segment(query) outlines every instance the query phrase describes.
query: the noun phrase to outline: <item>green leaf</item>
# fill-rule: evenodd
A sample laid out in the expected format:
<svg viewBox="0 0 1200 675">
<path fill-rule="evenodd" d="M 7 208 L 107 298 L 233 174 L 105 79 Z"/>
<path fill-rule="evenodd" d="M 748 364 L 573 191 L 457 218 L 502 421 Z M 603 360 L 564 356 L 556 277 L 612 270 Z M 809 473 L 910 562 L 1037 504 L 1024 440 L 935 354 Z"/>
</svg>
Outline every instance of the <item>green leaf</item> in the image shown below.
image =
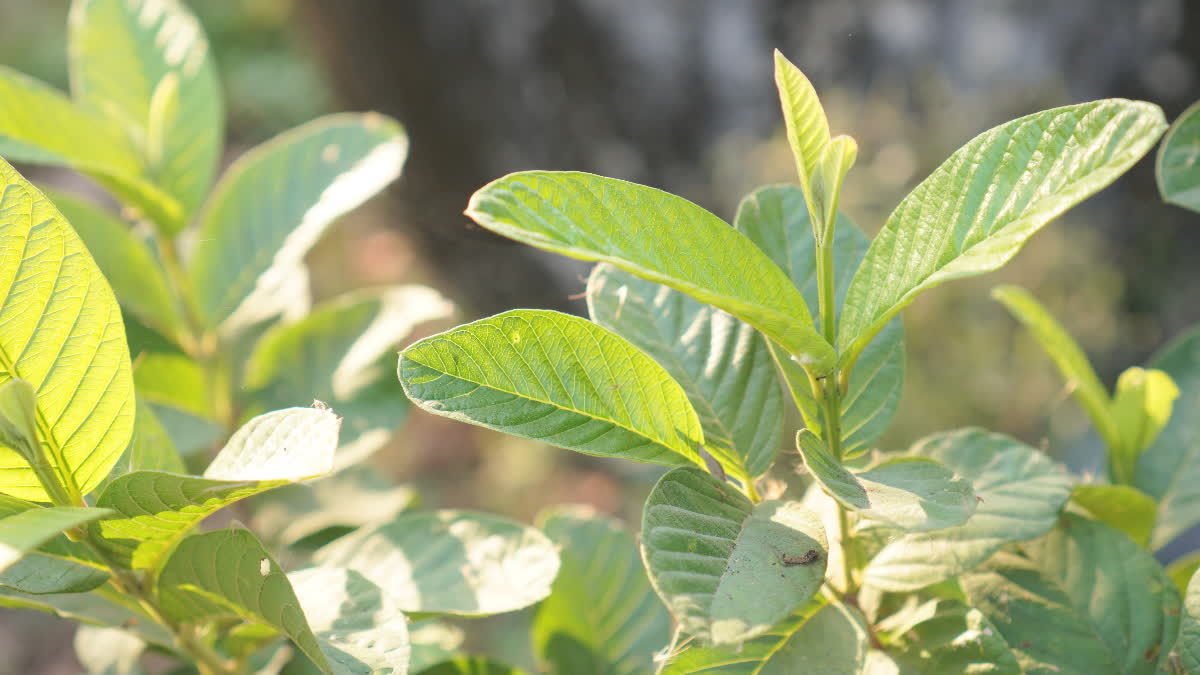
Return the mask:
<svg viewBox="0 0 1200 675">
<path fill-rule="evenodd" d="M 127 445 L 132 432 L 135 404 L 129 359 L 120 312 L 113 294 L 81 241 L 53 205 L 8 165 L 0 160 L 0 326 L 0 384 L 12 378 L 23 378 L 36 389 L 39 435 L 46 460 L 74 500 L 102 482 Z M 36 477 L 33 468 L 14 451 L 0 446 L 0 491 L 34 501 L 49 501 L 49 496 Z"/>
<path fill-rule="evenodd" d="M 652 584 L 684 631 L 712 645 L 736 645 L 766 632 L 812 598 L 823 583 L 828 554 L 827 538 L 816 514 L 796 502 L 770 501 L 755 504 L 703 470 L 688 467 L 672 470 L 662 477 L 647 499 L 643 515 L 642 554 Z"/>
<path fill-rule="evenodd" d="M 1188 673 L 1200 671 L 1200 574 L 1194 574 L 1188 584 L 1183 603 L 1183 610 L 1175 650 L 1180 654 L 1180 664 L 1184 667 L 1184 672 Z"/>
<path fill-rule="evenodd" d="M 814 88 L 804 74 L 779 51 L 774 50 L 775 80 L 782 108 L 788 141 L 792 150 L 801 184 L 806 184 L 823 155 L 830 140 L 830 133 L 825 113 Z"/>
<path fill-rule="evenodd" d="M 199 314 L 207 326 L 229 332 L 278 313 L 286 305 L 287 279 L 302 263 L 304 256 L 334 220 L 371 197 L 399 175 L 407 150 L 407 138 L 398 122 L 376 113 L 330 115 L 290 130 L 243 155 L 225 173 L 198 217 L 195 247 L 187 268 L 196 293 Z"/>
<path fill-rule="evenodd" d="M 579 172 L 525 172 L 511 174 L 487 185 L 473 195 L 466 213 L 483 227 L 526 244 L 579 259 L 611 263 L 642 278 L 667 285 L 746 321 L 784 347 L 795 358 L 818 375 L 828 374 L 837 359 L 831 346 L 815 332 L 805 300 L 750 242 L 711 213 L 679 197 L 645 186 Z"/>
<path fill-rule="evenodd" d="M 253 531 L 260 532 L 269 545 L 289 546 L 329 528 L 353 528 L 387 522 L 414 505 L 419 500 L 416 491 L 409 486 L 395 486 L 376 468 L 364 465 L 354 465 L 322 479 L 308 483 L 285 486 L 263 495 L 255 500 L 251 523 Z"/>
<path fill-rule="evenodd" d="M 991 296 L 1001 302 L 1030 332 L 1057 367 L 1080 405 L 1090 417 L 1095 428 L 1110 449 L 1120 446 L 1120 432 L 1111 414 L 1110 398 L 1107 390 L 1096 374 L 1090 362 L 1078 344 L 1063 327 L 1032 294 L 1018 286 L 1007 285 L 994 288 Z"/>
<path fill-rule="evenodd" d="M 37 425 L 37 417 L 35 393 L 29 382 L 19 378 L 12 378 L 0 386 L 0 444 L 9 447 L 32 465 L 44 464 Z"/>
<path fill-rule="evenodd" d="M 210 418 L 214 415 L 206 377 L 202 366 L 190 357 L 181 353 L 145 352 L 139 356 L 134 369 L 134 378 L 139 398 L 148 403 L 177 409 L 197 417 Z"/>
<path fill-rule="evenodd" d="M 140 666 L 139 662 L 147 645 L 136 636 L 126 631 L 113 628 L 104 628 L 82 625 L 76 631 L 74 641 L 75 656 L 89 675 L 143 675 L 144 671 Z"/>
<path fill-rule="evenodd" d="M 242 529 L 228 529 L 193 535 L 182 540 L 163 566 L 156 588 L 159 607 L 170 620 L 196 625 L 223 619 L 239 619 L 266 623 L 290 638 L 308 658 L 324 672 L 333 672 L 307 621 L 292 586 L 276 562 L 249 531 Z"/>
<path fill-rule="evenodd" d="M 1182 413 L 1173 416 L 1153 443 L 1138 457 L 1134 486 L 1158 501 L 1159 505 L 1154 534 L 1151 539 L 1151 549 L 1159 549 L 1200 521 L 1200 420 L 1195 415 Z M 1174 380 L 1181 393 L 1174 406 L 1180 411 L 1200 410 L 1200 329 L 1192 329 L 1157 354 L 1148 365 L 1165 372 Z"/>
<path fill-rule="evenodd" d="M 1173 124 L 1160 145 L 1156 162 L 1156 174 L 1160 193 L 1165 201 L 1196 211 L 1200 211 L 1200 160 L 1200 101 L 1184 111 Z"/>
<path fill-rule="evenodd" d="M 0 587 L 0 607 L 39 611 L 86 624 L 113 627 L 125 626 L 144 641 L 154 644 L 170 652 L 175 644 L 173 636 L 148 616 L 132 608 L 119 604 L 114 598 L 121 599 L 118 593 L 106 597 L 97 592 L 42 595 L 31 595 Z"/>
<path fill-rule="evenodd" d="M 834 223 L 842 184 L 857 157 L 857 145 L 853 138 L 845 135 L 834 138 L 824 151 L 820 160 L 814 169 L 810 181 L 811 197 L 813 201 L 813 207 L 820 220 L 821 226 L 814 230 L 815 240 L 828 243 L 832 238 L 828 223 Z"/>
<path fill-rule="evenodd" d="M 975 511 L 977 501 L 969 481 L 931 457 L 891 456 L 869 469 L 856 474 L 842 467 L 829 452 L 824 442 L 807 429 L 798 432 L 796 442 L 810 472 L 826 493 L 845 507 L 859 513 L 862 517 L 909 531 L 939 530 L 963 524 Z"/>
<path fill-rule="evenodd" d="M 768 186 L 757 190 L 742 200 L 734 224 L 781 268 L 801 292 L 810 306 L 818 305 L 815 247 L 810 219 L 801 191 L 793 186 Z M 900 319 L 891 322 L 867 348 L 850 378 L 846 394 L 842 399 L 843 450 L 847 458 L 861 453 L 877 441 L 889 425 L 898 404 L 904 379 L 904 338 Z M 838 216 L 832 247 L 834 264 L 835 302 L 840 313 L 849 283 L 869 245 L 868 239 L 849 218 Z M 813 399 L 808 378 L 799 366 L 772 344 L 772 351 L 808 428 L 819 434 L 822 428 L 819 404 Z"/>
<path fill-rule="evenodd" d="M 159 471 L 171 473 L 186 473 L 186 467 L 172 440 L 148 404 L 139 399 L 137 403 L 137 413 L 134 430 L 130 445 L 118 466 L 125 473 L 142 470 Z"/>
<path fill-rule="evenodd" d="M 1157 508 L 1156 502 L 1144 493 L 1131 486 L 1125 485 L 1078 485 L 1073 488 L 1070 501 L 1079 506 L 1095 519 L 1103 522 L 1124 533 L 1141 546 L 1147 547 L 1153 529 Z"/>
<path fill-rule="evenodd" d="M 681 675 L 695 673 L 711 673 L 757 675 L 793 675 L 799 673 L 820 673 L 824 675 L 861 675 L 865 666 L 869 644 L 868 629 L 859 612 L 845 606 L 829 604 L 815 606 L 777 625 L 768 633 L 746 643 L 738 652 L 727 648 L 695 646 L 687 649 L 674 658 L 663 671 L 664 675 Z"/>
<path fill-rule="evenodd" d="M 48 551 L 52 547 L 53 541 L 42 548 L 29 553 L 0 574 L 0 586 L 23 593 L 39 596 L 50 594 L 75 594 L 90 591 L 106 583 L 110 577 L 109 572 L 99 563 L 82 560 Z"/>
<path fill-rule="evenodd" d="M 269 413 L 255 418 L 239 429 L 213 461 L 203 478 L 150 471 L 139 471 L 121 476 L 112 481 L 101 495 L 97 505 L 112 510 L 112 516 L 90 526 L 99 543 L 114 561 L 131 569 L 157 570 L 187 533 L 209 515 L 244 498 L 293 482 L 323 475 L 331 470 L 337 443 L 338 419 L 330 410 L 319 408 L 295 408 Z"/>
<path fill-rule="evenodd" d="M 617 335 L 582 318 L 545 310 L 515 310 L 467 324 L 420 341 L 401 352 L 398 371 L 407 395 L 425 411 L 588 454 L 623 458 L 674 466 L 700 463 L 696 449 L 705 443 L 700 423 L 682 387 L 656 362 Z"/>
<path fill-rule="evenodd" d="M 979 135 L 955 153 L 900 203 L 872 244 L 849 289 L 838 338 L 843 364 L 852 363 L 878 331 L 921 292 L 948 280 L 981 274 L 999 268 L 1016 254 L 1028 238 L 1057 215 L 1114 181 L 1148 151 L 1166 126 L 1160 108 L 1149 103 L 1111 99 L 1047 110 L 1012 121 Z"/>
<path fill-rule="evenodd" d="M 156 183 L 179 201 L 185 214 L 193 212 L 208 191 L 221 151 L 224 134 L 221 92 L 202 27 L 183 2 L 176 0 L 75 0 L 69 20 L 69 61 L 73 94 L 81 105 L 116 120 L 127 133 L 141 142 L 143 159 Z M 171 223 L 168 232 L 175 232 L 184 222 Z"/>
<path fill-rule="evenodd" d="M 322 650 L 337 673 L 368 673 L 372 675 L 401 674 L 408 672 L 410 649 L 407 620 L 392 600 L 375 585 L 354 571 L 329 568 L 312 568 L 288 574 L 290 581 L 309 624 Z"/>
<path fill-rule="evenodd" d="M 1005 544 L 1037 538 L 1052 529 L 1071 492 L 1071 479 L 1063 468 L 1038 451 L 1004 435 L 970 428 L 936 434 L 921 440 L 911 449 L 911 453 L 940 461 L 972 484 L 978 505 L 975 512 L 964 525 L 939 531 L 907 534 L 891 540 L 877 553 L 864 570 L 864 583 L 886 590 L 900 592 L 912 591 L 960 574 L 984 562 Z"/>
<path fill-rule="evenodd" d="M 464 640 L 464 633 L 460 628 L 440 621 L 432 620 L 412 622 L 409 627 L 409 636 L 411 647 L 409 671 L 413 673 L 419 673 L 434 665 L 450 659 L 460 648 Z"/>
<path fill-rule="evenodd" d="M 644 280 L 609 264 L 596 265 L 588 281 L 588 308 L 593 321 L 621 335 L 658 362 L 683 389 L 698 413 L 708 451 L 739 481 L 760 476 L 768 470 L 778 453 L 783 421 L 782 397 L 766 341 L 748 324 L 673 289 Z"/>
<path fill-rule="evenodd" d="M 447 317 L 454 308 L 442 295 L 426 287 L 410 285 L 348 295 L 321 306 L 300 321 L 275 325 L 263 335 L 248 361 L 245 383 L 255 404 L 267 410 L 309 403 L 315 398 L 333 406 L 343 417 L 343 438 L 337 466 L 346 466 L 361 460 L 386 443 L 403 417 L 397 403 L 404 400 L 402 387 L 393 374 L 397 346 L 421 322 Z"/>
<path fill-rule="evenodd" d="M 1175 583 L 1180 593 L 1185 594 L 1189 582 L 1191 578 L 1200 567 L 1200 551 L 1196 551 L 1185 555 L 1173 561 L 1167 566 L 1166 571 L 1168 575 Z"/>
<path fill-rule="evenodd" d="M 62 532 L 110 514 L 106 509 L 58 506 L 47 508 L 33 508 L 0 518 L 0 572 L 10 567 L 28 553 Z"/>
<path fill-rule="evenodd" d="M 1066 514 L 1058 527 L 1041 539 L 1021 545 L 1022 556 L 999 552 L 982 570 L 960 578 L 971 604 L 982 610 L 1012 648 L 1025 672 L 1154 674 L 1158 653 L 1169 648 L 1179 622 L 1179 596 L 1170 580 L 1148 553 L 1122 534 L 1101 523 Z"/>
<path fill-rule="evenodd" d="M 59 91 L 39 81 L 0 66 L 0 100 L 7 103 L 0 107 L 0 155 L 10 161 L 70 167 L 95 179 L 124 201 L 139 208 L 158 223 L 179 222 L 183 217 L 183 208 L 176 200 L 156 186 L 145 173 L 140 158 L 120 125 L 102 115 L 75 105 Z"/>
<path fill-rule="evenodd" d="M 998 675 L 1020 675 L 1022 671 L 1008 644 L 998 633 L 991 622 L 978 610 L 952 600 L 934 600 L 927 603 L 927 614 L 904 630 L 889 650 L 901 666 L 909 668 L 915 673 L 964 673 Z"/>
<path fill-rule="evenodd" d="M 359 572 L 393 598 L 400 609 L 407 612 L 482 615 L 510 611 L 531 605 L 547 596 L 560 563 L 553 544 L 539 531 L 505 519 L 460 511 L 437 511 L 402 515 L 389 523 L 359 530 L 331 543 L 317 552 L 313 560 L 323 567 L 344 567 Z"/>
<path fill-rule="evenodd" d="M 1153 443 L 1171 416 L 1173 405 L 1181 392 L 1169 375 L 1160 370 L 1147 370 L 1137 367 L 1132 367 L 1123 372 L 1118 379 L 1111 407 L 1111 415 L 1119 431 L 1121 442 L 1109 460 L 1117 467 L 1117 475 L 1123 477 L 1125 482 L 1132 482 L 1138 456 Z"/>
<path fill-rule="evenodd" d="M 543 670 L 554 673 L 593 673 L 597 675 L 634 675 L 652 670 L 652 654 L 670 639 L 670 618 L 662 604 L 657 601 L 641 567 L 641 561 L 635 541 L 615 520 L 599 516 L 589 509 L 557 507 L 539 517 L 541 528 L 560 551 L 561 566 L 548 598 L 540 604 L 531 629 L 534 651 Z"/>
<path fill-rule="evenodd" d="M 186 331 L 186 325 L 166 278 L 166 273 L 148 244 L 133 233 L 127 224 L 97 206 L 72 195 L 58 191 L 47 191 L 48 195 L 82 239 L 117 296 L 123 308 L 137 316 L 140 321 L 167 336 L 177 339 Z"/>
<path fill-rule="evenodd" d="M 448 661 L 443 662 L 419 672 L 419 675 L 525 675 L 527 671 L 484 657 L 462 655 Z"/>
</svg>

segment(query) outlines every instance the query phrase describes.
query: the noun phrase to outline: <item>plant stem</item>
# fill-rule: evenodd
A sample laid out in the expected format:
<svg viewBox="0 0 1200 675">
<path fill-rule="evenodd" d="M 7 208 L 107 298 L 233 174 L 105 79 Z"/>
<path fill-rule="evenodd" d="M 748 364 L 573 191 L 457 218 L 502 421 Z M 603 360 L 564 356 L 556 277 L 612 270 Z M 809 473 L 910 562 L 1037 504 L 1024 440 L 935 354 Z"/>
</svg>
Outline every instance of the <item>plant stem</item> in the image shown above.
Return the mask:
<svg viewBox="0 0 1200 675">
<path fill-rule="evenodd" d="M 827 242 L 819 242 L 816 251 L 816 260 L 818 268 L 818 275 L 819 311 L 822 334 L 826 341 L 833 344 L 836 339 L 836 316 L 833 253 L 831 244 L 832 240 L 832 232 L 826 234 Z"/>
</svg>

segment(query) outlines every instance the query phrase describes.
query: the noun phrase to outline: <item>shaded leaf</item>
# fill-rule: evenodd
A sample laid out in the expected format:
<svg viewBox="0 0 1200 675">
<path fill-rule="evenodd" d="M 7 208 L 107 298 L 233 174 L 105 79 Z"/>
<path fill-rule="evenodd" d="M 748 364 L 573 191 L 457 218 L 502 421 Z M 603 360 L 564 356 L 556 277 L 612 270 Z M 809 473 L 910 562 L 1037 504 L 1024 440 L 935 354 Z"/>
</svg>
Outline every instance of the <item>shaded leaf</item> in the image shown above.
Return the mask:
<svg viewBox="0 0 1200 675">
<path fill-rule="evenodd" d="M 782 433 L 782 398 L 767 343 L 750 325 L 671 288 L 647 281 L 608 264 L 596 265 L 588 281 L 588 305 L 592 320 L 624 337 L 659 363 L 682 388 L 699 415 L 707 450 L 722 463 L 728 473 L 743 481 L 764 474 L 776 458 Z"/>
<path fill-rule="evenodd" d="M 331 568 L 309 568 L 288 575 L 308 622 L 328 660 L 338 673 L 361 673 L 370 675 L 403 674 L 408 672 L 410 645 L 406 618 L 379 588 L 356 572 Z"/>
<path fill-rule="evenodd" d="M 128 354 L 120 312 L 113 294 L 81 241 L 62 216 L 45 197 L 4 162 L 0 160 L 0 290 L 0 326 L 0 384 L 12 378 L 23 378 L 36 390 L 42 454 L 75 501 L 102 482 L 127 445 L 132 432 L 135 402 Z M 12 450 L 0 446 L 0 490 L 21 498 L 39 501 L 50 500 L 30 465 Z"/>
<path fill-rule="evenodd" d="M 830 372 L 836 359 L 832 347 L 813 330 L 810 314 L 803 298 L 751 243 L 711 213 L 679 197 L 652 188 L 609 178 L 574 172 L 527 172 L 510 174 L 487 185 L 473 195 L 466 213 L 483 227 L 526 244 L 579 259 L 610 263 L 648 280 L 667 285 L 746 321 L 783 346 L 790 354 L 819 375 Z"/>
<path fill-rule="evenodd" d="M 322 567 L 344 567 L 359 572 L 393 598 L 400 609 L 407 612 L 479 615 L 510 611 L 527 606 L 547 597 L 560 562 L 554 547 L 541 531 L 493 516 L 456 511 L 437 511 L 402 515 L 387 524 L 358 530 L 320 549 L 314 559 Z"/>
<path fill-rule="evenodd" d="M 401 352 L 398 374 L 408 396 L 425 410 L 443 416 L 589 454 L 616 457 L 675 466 L 701 462 L 695 450 L 704 441 L 699 421 L 682 388 L 657 363 L 614 333 L 581 318 L 545 310 L 515 310 L 467 324 L 417 342 Z"/>
<path fill-rule="evenodd" d="M 1160 193 L 1165 201 L 1196 211 L 1200 211 L 1200 148 L 1200 101 L 1186 109 L 1173 124 L 1160 145 L 1156 161 L 1156 174 Z"/>
<path fill-rule="evenodd" d="M 713 645 L 736 645 L 766 632 L 812 598 L 824 581 L 828 543 L 817 516 L 797 502 L 766 501 L 756 505 L 727 485 L 697 468 L 678 468 L 663 476 L 648 497 L 643 514 L 642 553 L 651 583 L 685 632 Z"/>
<path fill-rule="evenodd" d="M 226 171 L 198 218 L 195 248 L 187 266 L 196 295 L 199 314 L 209 327 L 231 331 L 278 313 L 286 303 L 287 279 L 302 262 L 304 256 L 334 220 L 372 196 L 398 176 L 407 152 L 407 139 L 399 123 L 376 113 L 331 115 L 313 121 L 282 134 L 242 156 Z"/>
<path fill-rule="evenodd" d="M 96 592 L 41 595 L 31 595 L 0 587 L 0 607 L 38 611 L 90 625 L 113 627 L 125 626 L 145 642 L 153 643 L 169 652 L 174 648 L 174 637 L 161 626 L 140 611 L 120 604 L 111 597 L 102 596 Z"/>
<path fill-rule="evenodd" d="M 420 671 L 419 675 L 525 675 L 526 671 L 485 657 L 469 656 L 463 655 Z"/>
<path fill-rule="evenodd" d="M 892 591 L 911 591 L 953 577 L 984 562 L 1006 543 L 1034 539 L 1052 529 L 1071 491 L 1071 479 L 1063 468 L 1038 451 L 1003 435 L 971 428 L 932 435 L 918 442 L 909 452 L 940 461 L 972 484 L 978 503 L 975 512 L 964 525 L 939 531 L 906 534 L 886 544 L 864 569 L 864 583 Z"/>
<path fill-rule="evenodd" d="M 10 567 L 25 555 L 60 533 L 109 514 L 108 510 L 76 507 L 57 506 L 45 508 L 32 508 L 9 515 L 0 518 L 0 572 Z"/>
<path fill-rule="evenodd" d="M 932 600 L 920 606 L 921 614 L 908 622 L 891 643 L 889 651 L 900 665 L 916 673 L 962 673 L 1002 675 L 1019 675 L 1023 672 L 1007 643 L 991 623 L 979 610 L 952 600 Z M 887 624 L 886 620 L 879 625 L 880 630 Z"/>
<path fill-rule="evenodd" d="M 971 604 L 981 609 L 1008 642 L 1024 671 L 1090 674 L 1103 672 L 1154 673 L 1160 649 L 1169 647 L 1179 623 L 1179 596 L 1170 580 L 1149 554 L 1122 534 L 1098 522 L 1067 514 L 1058 528 L 1038 540 L 1021 545 L 1022 556 L 999 552 L 983 569 L 960 578 Z"/>
<path fill-rule="evenodd" d="M 1095 519 L 1103 522 L 1124 533 L 1141 546 L 1147 546 L 1153 529 L 1157 508 L 1156 502 L 1144 493 L 1131 486 L 1125 485 L 1078 485 L 1073 488 L 1071 495 L 1071 501 L 1082 508 Z"/>
<path fill-rule="evenodd" d="M 828 494 L 845 507 L 854 510 L 866 519 L 878 521 L 904 530 L 915 531 L 937 530 L 961 525 L 974 513 L 977 501 L 969 482 L 941 463 L 930 458 L 906 456 L 893 456 L 865 471 L 854 473 L 844 468 L 829 452 L 824 442 L 806 429 L 797 433 L 797 445 L 811 474 Z"/>
<path fill-rule="evenodd" d="M 561 566 L 548 598 L 539 605 L 532 627 L 532 637 L 535 654 L 546 671 L 559 674 L 592 673 L 599 675 L 637 674 L 651 671 L 653 653 L 670 639 L 670 618 L 662 604 L 658 602 L 641 568 L 641 561 L 635 541 L 615 520 L 597 515 L 589 509 L 558 507 L 540 516 L 540 527 L 560 550 Z"/>
<path fill-rule="evenodd" d="M 981 274 L 997 269 L 1014 256 L 1029 237 L 1057 215 L 1114 181 L 1148 151 L 1166 126 L 1160 108 L 1149 103 L 1111 99 L 1047 110 L 1006 123 L 976 137 L 956 152 L 900 202 L 872 244 L 849 289 L 838 338 L 843 363 L 852 363 L 878 331 L 921 292 L 948 280 Z"/>
</svg>

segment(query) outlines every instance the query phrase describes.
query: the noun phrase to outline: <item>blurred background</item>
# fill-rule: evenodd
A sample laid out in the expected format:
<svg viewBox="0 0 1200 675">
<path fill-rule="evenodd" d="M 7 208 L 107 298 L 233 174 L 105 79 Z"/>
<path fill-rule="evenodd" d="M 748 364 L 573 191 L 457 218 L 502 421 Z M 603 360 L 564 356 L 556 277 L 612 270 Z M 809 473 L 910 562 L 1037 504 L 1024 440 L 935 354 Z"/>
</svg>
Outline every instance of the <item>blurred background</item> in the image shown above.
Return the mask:
<svg viewBox="0 0 1200 675">
<path fill-rule="evenodd" d="M 794 180 L 772 77 L 772 49 L 779 48 L 809 76 L 825 103 L 833 132 L 855 136 L 860 156 L 843 192 L 842 210 L 872 235 L 901 197 L 962 143 L 996 124 L 1041 109 L 1104 97 L 1144 98 L 1162 106 L 1171 120 L 1200 95 L 1200 3 L 1193 0 L 1007 0 L 654 0 L 352 0 L 211 0 L 190 3 L 208 32 L 229 109 L 227 161 L 276 133 L 328 111 L 375 109 L 404 122 L 413 143 L 404 176 L 387 194 L 345 218 L 310 256 L 317 299 L 364 285 L 416 281 L 430 284 L 456 299 L 462 322 L 515 307 L 544 307 L 580 313 L 587 266 L 507 242 L 471 225 L 462 213 L 473 190 L 508 171 L 572 168 L 644 183 L 682 195 L 730 220 L 741 197 L 758 185 Z M 986 426 L 1045 448 L 1081 471 L 1095 471 L 1099 447 L 1048 361 L 987 292 L 1004 281 L 1029 287 L 1079 339 L 1108 385 L 1128 365 L 1139 364 L 1200 316 L 1200 220 L 1160 201 L 1149 157 L 1122 179 L 1045 230 L 1001 273 L 940 287 L 906 310 L 908 370 L 902 405 L 882 447 L 899 448 L 932 431 L 967 425 Z M 420 488 L 426 506 L 480 508 L 528 521 L 546 504 L 582 501 L 634 523 L 658 469 L 591 459 L 413 411 L 393 444 L 373 460 L 381 472 Z M 4 0 L 0 5 L 0 63 L 64 88 L 66 0 Z M 0 674 L 78 672 L 67 645 L 71 627 L 41 615 L 0 613 Z M 519 663 L 528 662 L 519 617 L 483 623 L 484 648 Z"/>
</svg>

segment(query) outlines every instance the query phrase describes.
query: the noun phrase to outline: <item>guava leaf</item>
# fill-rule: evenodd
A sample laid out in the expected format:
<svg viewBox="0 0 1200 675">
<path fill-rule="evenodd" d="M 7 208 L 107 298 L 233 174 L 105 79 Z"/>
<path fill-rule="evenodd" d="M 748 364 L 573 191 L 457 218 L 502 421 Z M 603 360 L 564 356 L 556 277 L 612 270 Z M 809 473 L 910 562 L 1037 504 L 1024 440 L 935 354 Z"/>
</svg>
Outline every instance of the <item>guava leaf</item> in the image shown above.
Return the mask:
<svg viewBox="0 0 1200 675">
<path fill-rule="evenodd" d="M 954 600 L 931 600 L 920 607 L 922 615 L 913 619 L 889 644 L 889 651 L 900 667 L 909 669 L 914 673 L 969 673 L 983 675 L 1021 675 L 1022 671 L 1010 647 L 988 619 L 978 610 Z M 885 622 L 881 622 L 877 628 L 883 629 Z"/>
<path fill-rule="evenodd" d="M 417 342 L 400 353 L 399 376 L 409 398 L 431 413 L 589 454 L 676 466 L 701 463 L 696 449 L 705 443 L 698 417 L 681 386 L 655 361 L 615 334 L 582 318 L 545 310 L 515 310 L 458 327 Z"/>
<path fill-rule="evenodd" d="M 1185 672 L 1195 672 L 1200 669 L 1200 574 L 1193 574 L 1185 592 L 1183 602 L 1183 612 L 1180 624 L 1178 637 L 1175 644 L 1175 650 L 1180 656 L 1180 663 L 1183 667 Z"/>
<path fill-rule="evenodd" d="M 1131 486 L 1119 485 L 1091 484 L 1092 485 L 1076 485 L 1071 492 L 1071 502 L 1084 510 L 1095 519 L 1105 523 L 1124 533 L 1141 546 L 1147 546 L 1153 529 L 1158 504 L 1143 492 Z"/>
<path fill-rule="evenodd" d="M 664 284 L 729 313 L 750 324 L 784 347 L 791 355 L 820 376 L 829 372 L 837 359 L 831 346 L 815 332 L 805 300 L 748 240 L 711 213 L 682 198 L 646 186 L 584 173 L 535 171 L 510 174 L 483 187 L 473 195 L 466 213 L 484 228 L 527 244 L 578 259 L 611 263 L 644 279 Z"/>
<path fill-rule="evenodd" d="M 1165 201 L 1196 211 L 1200 211 L 1200 101 L 1184 111 L 1172 125 L 1159 148 L 1156 161 L 1156 173 L 1160 193 Z"/>
<path fill-rule="evenodd" d="M 806 76 L 779 51 L 774 50 L 775 80 L 783 112 L 788 141 L 794 157 L 801 182 L 807 182 L 830 141 L 830 133 L 825 113 L 814 88 Z"/>
<path fill-rule="evenodd" d="M 305 616 L 323 652 L 337 673 L 361 673 L 373 675 L 403 674 L 408 672 L 410 649 L 407 620 L 390 598 L 373 583 L 351 570 L 328 568 L 309 568 L 288 575 Z"/>
<path fill-rule="evenodd" d="M 57 506 L 45 508 L 37 507 L 0 517 L 0 573 L 9 568 L 27 554 L 62 532 L 110 514 L 108 510 L 78 507 Z"/>
<path fill-rule="evenodd" d="M 1173 405 L 1180 393 L 1177 386 L 1168 374 L 1160 370 L 1131 367 L 1119 375 L 1111 407 L 1111 414 L 1119 433 L 1121 441 L 1109 458 L 1117 475 L 1129 483 L 1133 480 L 1137 458 L 1157 437 L 1172 415 Z"/>
<path fill-rule="evenodd" d="M 642 554 L 652 584 L 684 632 L 712 645 L 735 646 L 766 632 L 810 600 L 823 584 L 829 543 L 817 516 L 797 502 L 769 501 L 756 504 L 701 469 L 687 467 L 673 470 L 662 477 L 647 499 L 643 515 Z"/>
<path fill-rule="evenodd" d="M 420 671 L 419 675 L 526 675 L 526 671 L 486 657 L 462 655 Z"/>
</svg>

